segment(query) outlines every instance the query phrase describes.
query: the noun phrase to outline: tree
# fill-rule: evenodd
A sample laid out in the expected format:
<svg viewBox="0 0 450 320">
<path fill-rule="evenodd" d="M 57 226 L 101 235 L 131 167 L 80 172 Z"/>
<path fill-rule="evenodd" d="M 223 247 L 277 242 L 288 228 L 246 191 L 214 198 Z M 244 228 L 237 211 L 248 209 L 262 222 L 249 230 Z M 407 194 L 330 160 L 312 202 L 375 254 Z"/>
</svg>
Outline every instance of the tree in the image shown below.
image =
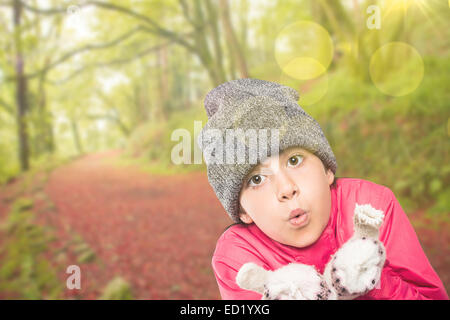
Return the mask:
<svg viewBox="0 0 450 320">
<path fill-rule="evenodd" d="M 221 15 L 230 54 L 229 54 L 232 66 L 234 66 L 235 60 L 237 63 L 241 78 L 248 78 L 249 76 L 246 60 L 244 56 L 243 51 L 238 41 L 231 23 L 230 15 L 229 10 L 228 0 L 220 0 L 219 2 L 222 15 Z M 232 67 L 231 72 L 234 71 Z"/>
<path fill-rule="evenodd" d="M 24 73 L 25 66 L 25 62 L 22 50 L 22 32 L 21 28 L 22 8 L 22 4 L 20 0 L 14 0 L 13 5 L 14 44 L 15 52 L 15 74 L 16 84 L 17 126 L 19 142 L 19 157 L 21 169 L 24 171 L 29 169 L 29 148 L 27 128 L 27 122 L 25 117 L 28 111 L 27 96 L 27 79 Z"/>
<path fill-rule="evenodd" d="M 54 144 L 52 131 L 51 116 L 46 109 L 46 96 L 45 85 L 48 73 L 53 69 L 66 62 L 74 56 L 92 50 L 100 50 L 112 47 L 122 42 L 144 29 L 136 27 L 108 42 L 97 44 L 89 44 L 62 54 L 58 58 L 55 54 L 56 50 L 48 50 L 43 65 L 38 65 L 38 69 L 27 72 L 27 62 L 24 44 L 34 38 L 33 46 L 37 45 L 41 39 L 40 28 L 40 16 L 48 14 L 61 14 L 64 10 L 42 10 L 20 0 L 0 2 L 0 6 L 11 8 L 13 15 L 13 47 L 12 58 L 14 67 L 13 72 L 4 76 L 5 82 L 13 82 L 15 86 L 15 99 L 16 109 L 4 99 L 0 99 L 0 106 L 10 114 L 16 114 L 19 159 L 21 171 L 29 170 L 30 156 L 30 97 L 34 97 L 31 102 L 37 107 L 37 116 L 34 122 L 37 134 L 35 141 L 35 149 L 39 152 L 42 141 L 47 143 L 47 150 L 51 153 L 54 149 Z M 34 13 L 33 23 L 22 24 L 26 12 Z M 29 82 L 35 79 L 39 80 L 36 93 L 30 91 Z M 30 31 L 30 25 L 37 27 Z M 59 21 L 62 15 L 58 15 Z"/>
<path fill-rule="evenodd" d="M 30 154 L 50 153 L 55 150 L 56 145 L 53 135 L 53 121 L 48 102 L 48 85 L 60 85 L 70 81 L 82 73 L 96 68 L 117 66 L 139 61 L 150 55 L 154 55 L 156 62 L 157 96 L 157 100 L 148 93 L 151 83 L 145 79 L 134 85 L 135 102 L 140 111 L 139 121 L 144 121 L 148 115 L 155 121 L 163 121 L 169 117 L 169 103 L 172 96 L 183 97 L 183 91 L 174 93 L 172 86 L 179 88 L 188 77 L 179 72 L 171 78 L 169 77 L 173 52 L 171 48 L 176 45 L 196 57 L 204 68 L 212 85 L 216 86 L 230 78 L 234 78 L 237 70 L 241 77 L 249 77 L 248 70 L 244 54 L 231 22 L 228 0 L 192 0 L 153 1 L 149 4 L 158 6 L 159 12 L 168 9 L 167 20 L 164 15 L 155 15 L 153 10 L 138 10 L 134 7 L 127 7 L 116 1 L 103 1 L 87 0 L 79 4 L 80 7 L 94 7 L 103 12 L 112 12 L 129 19 L 131 28 L 103 42 L 97 40 L 64 52 L 56 47 L 51 49 L 50 41 L 43 35 L 41 21 L 50 17 L 56 18 L 52 21 L 52 29 L 58 35 L 67 10 L 67 4 L 52 0 L 49 8 L 40 8 L 37 1 L 9 0 L 0 0 L 0 6 L 9 8 L 13 11 L 14 27 L 13 46 L 15 51 L 10 53 L 14 60 L 14 68 L 5 73 L 4 80 L 15 85 L 15 107 L 8 99 L 0 98 L 0 108 L 12 115 L 16 115 L 19 157 L 22 171 L 29 169 Z M 105 61 L 92 59 L 80 68 L 56 80 L 52 77 L 53 71 L 67 63 L 75 56 L 115 48 L 124 43 L 130 42 L 136 37 L 140 37 L 140 43 L 152 43 L 150 47 L 135 46 L 140 49 L 129 55 Z M 131 129 L 130 125 L 117 118 L 114 122 L 122 133 L 128 134 Z M 28 60 L 27 53 L 31 48 L 40 54 L 38 59 Z M 174 21 L 170 29 L 164 26 L 161 21 Z M 147 115 L 145 108 L 152 103 L 152 112 Z M 76 132 L 77 122 L 72 128 Z M 107 118 L 112 120 L 111 115 L 107 113 Z M 79 150 L 83 149 L 78 141 Z"/>
<path fill-rule="evenodd" d="M 201 62 L 206 69 L 213 85 L 218 85 L 227 79 L 223 66 L 223 55 L 218 23 L 217 5 L 213 5 L 212 0 L 193 0 L 190 7 L 186 0 L 179 0 L 180 7 L 186 23 L 193 28 L 192 32 L 184 33 L 170 30 L 160 25 L 150 15 L 142 14 L 124 6 L 119 5 L 114 2 L 92 1 L 86 1 L 79 5 L 81 7 L 94 6 L 100 9 L 107 10 L 111 10 L 129 17 L 133 18 L 141 31 L 155 35 L 165 39 L 169 39 L 177 44 L 182 46 L 191 53 L 198 57 Z M 49 15 L 65 12 L 67 8 L 59 7 L 48 9 L 42 9 L 23 4 L 24 9 L 37 13 Z M 230 44 L 236 52 L 236 56 L 238 57 L 241 74 L 246 75 L 247 73 L 243 55 L 241 53 L 240 44 L 232 39 Z M 235 38 L 231 23 L 225 11 L 224 18 L 227 30 L 226 33 L 230 39 Z M 222 9 L 227 10 L 227 0 L 221 0 Z M 213 42 L 213 50 L 209 49 L 208 42 Z"/>
</svg>

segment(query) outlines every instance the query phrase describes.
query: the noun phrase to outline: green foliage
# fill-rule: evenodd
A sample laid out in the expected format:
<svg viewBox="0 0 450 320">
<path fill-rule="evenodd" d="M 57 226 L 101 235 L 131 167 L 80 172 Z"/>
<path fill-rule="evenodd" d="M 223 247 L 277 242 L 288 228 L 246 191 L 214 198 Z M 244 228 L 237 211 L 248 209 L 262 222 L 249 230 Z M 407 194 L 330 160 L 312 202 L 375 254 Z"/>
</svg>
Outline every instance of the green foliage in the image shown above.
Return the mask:
<svg viewBox="0 0 450 320">
<path fill-rule="evenodd" d="M 14 203 L 5 221 L 1 226 L 2 238 L 2 246 L 0 250 L 0 295 L 5 298 L 26 299 L 55 299 L 59 297 L 62 291 L 61 281 L 57 277 L 48 260 L 42 254 L 48 250 L 48 244 L 54 240 L 50 233 L 44 228 L 34 223 L 32 210 L 33 202 L 27 198 L 19 198 Z"/>
<path fill-rule="evenodd" d="M 207 117 L 203 108 L 197 108 L 182 112 L 180 111 L 174 113 L 167 122 L 155 123 L 149 122 L 142 125 L 135 130 L 130 138 L 123 158 L 118 162 L 125 165 L 136 164 L 146 171 L 153 173 L 169 174 L 193 171 L 204 169 L 204 164 L 194 164 L 194 146 L 196 135 L 194 138 L 194 121 L 202 121 L 202 127 L 207 123 Z M 172 162 L 171 156 L 172 148 L 182 141 L 171 141 L 172 133 L 177 129 L 185 129 L 190 132 L 191 156 L 191 164 L 183 164 L 177 165 Z"/>
<path fill-rule="evenodd" d="M 13 177 L 18 175 L 20 170 L 18 161 L 16 153 L 17 151 L 15 141 L 11 131 L 2 130 L 0 123 L 0 185 L 6 182 Z"/>
<path fill-rule="evenodd" d="M 132 300 L 133 298 L 131 287 L 127 281 L 120 277 L 116 277 L 110 281 L 104 289 L 101 296 L 100 296 L 99 300 Z"/>
<path fill-rule="evenodd" d="M 432 209 L 434 213 L 448 213 L 448 197 L 450 178 L 449 154 L 450 144 L 447 129 L 447 122 L 450 117 L 448 103 L 450 96 L 446 86 L 450 81 L 450 76 L 447 71 L 450 67 L 450 60 L 445 58 L 425 57 L 424 61 L 427 72 L 420 86 L 411 95 L 395 98 L 383 95 L 371 84 L 356 81 L 346 75 L 345 71 L 341 70 L 330 77 L 330 89 L 328 95 L 308 111 L 321 124 L 338 160 L 338 177 L 357 177 L 373 181 L 391 188 L 407 211 L 434 205 Z"/>
<path fill-rule="evenodd" d="M 73 245 L 73 250 L 74 252 L 77 256 L 77 262 L 81 264 L 83 263 L 87 263 L 95 261 L 96 257 L 96 255 L 92 248 L 87 244 L 81 236 L 77 235 L 74 236 Z"/>
<path fill-rule="evenodd" d="M 450 207 L 450 188 L 447 187 L 444 191 L 438 193 L 437 196 L 437 200 L 433 207 L 427 212 L 431 215 L 446 213 L 445 217 L 449 218 L 448 215 L 448 211 Z"/>
</svg>

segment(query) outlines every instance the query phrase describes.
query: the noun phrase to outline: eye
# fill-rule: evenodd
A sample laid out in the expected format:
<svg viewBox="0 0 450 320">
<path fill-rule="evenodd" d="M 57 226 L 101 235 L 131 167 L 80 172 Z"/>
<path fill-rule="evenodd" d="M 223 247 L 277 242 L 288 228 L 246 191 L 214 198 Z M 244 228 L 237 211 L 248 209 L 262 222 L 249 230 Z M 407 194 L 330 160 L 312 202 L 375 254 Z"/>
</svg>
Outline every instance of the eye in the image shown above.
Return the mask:
<svg viewBox="0 0 450 320">
<path fill-rule="evenodd" d="M 252 187 L 258 186 L 265 180 L 265 176 L 258 174 L 251 177 L 248 182 L 248 185 Z"/>
<path fill-rule="evenodd" d="M 301 155 L 295 155 L 293 156 L 288 159 L 288 163 L 290 164 L 294 167 L 298 166 L 299 164 L 303 162 L 303 156 Z"/>
</svg>

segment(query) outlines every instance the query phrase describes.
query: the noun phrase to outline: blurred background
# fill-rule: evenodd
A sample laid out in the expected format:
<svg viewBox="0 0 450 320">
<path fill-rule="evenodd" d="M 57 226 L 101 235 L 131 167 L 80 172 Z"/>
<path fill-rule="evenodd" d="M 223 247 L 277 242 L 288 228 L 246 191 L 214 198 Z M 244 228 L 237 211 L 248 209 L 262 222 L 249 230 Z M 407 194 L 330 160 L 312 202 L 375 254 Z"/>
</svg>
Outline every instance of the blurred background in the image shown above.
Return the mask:
<svg viewBox="0 0 450 320">
<path fill-rule="evenodd" d="M 387 186 L 392 190 L 410 219 L 429 259 L 449 291 L 450 285 L 449 217 L 450 209 L 450 6 L 447 0 L 336 1 L 316 0 L 122 0 L 118 1 L 60 0 L 0 0 L 0 299 L 221 299 L 210 263 L 216 241 L 231 221 L 208 184 L 205 163 L 194 163 L 195 139 L 194 121 L 208 121 L 202 102 L 207 92 L 227 80 L 250 77 L 279 82 L 294 87 L 300 94 L 299 105 L 318 121 L 329 141 L 338 161 L 337 177 L 356 177 Z M 176 129 L 184 129 L 191 152 L 178 154 L 179 137 L 173 135 Z M 174 163 L 174 154 L 189 160 L 181 164 Z"/>
</svg>

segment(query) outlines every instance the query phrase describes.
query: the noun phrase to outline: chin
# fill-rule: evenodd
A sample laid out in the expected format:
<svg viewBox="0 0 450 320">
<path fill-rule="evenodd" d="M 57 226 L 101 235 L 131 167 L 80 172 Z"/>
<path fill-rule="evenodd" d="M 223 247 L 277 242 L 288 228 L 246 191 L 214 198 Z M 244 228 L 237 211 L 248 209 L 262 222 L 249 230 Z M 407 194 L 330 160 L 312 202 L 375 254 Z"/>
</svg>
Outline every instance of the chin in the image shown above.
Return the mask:
<svg viewBox="0 0 450 320">
<path fill-rule="evenodd" d="M 308 230 L 306 233 L 299 235 L 294 242 L 295 243 L 290 245 L 301 248 L 306 247 L 315 243 L 319 238 L 321 234 L 322 233 L 317 230 Z"/>
<path fill-rule="evenodd" d="M 317 238 L 315 239 L 303 239 L 292 246 L 294 246 L 300 248 L 308 247 L 309 246 L 316 242 Z"/>
</svg>

